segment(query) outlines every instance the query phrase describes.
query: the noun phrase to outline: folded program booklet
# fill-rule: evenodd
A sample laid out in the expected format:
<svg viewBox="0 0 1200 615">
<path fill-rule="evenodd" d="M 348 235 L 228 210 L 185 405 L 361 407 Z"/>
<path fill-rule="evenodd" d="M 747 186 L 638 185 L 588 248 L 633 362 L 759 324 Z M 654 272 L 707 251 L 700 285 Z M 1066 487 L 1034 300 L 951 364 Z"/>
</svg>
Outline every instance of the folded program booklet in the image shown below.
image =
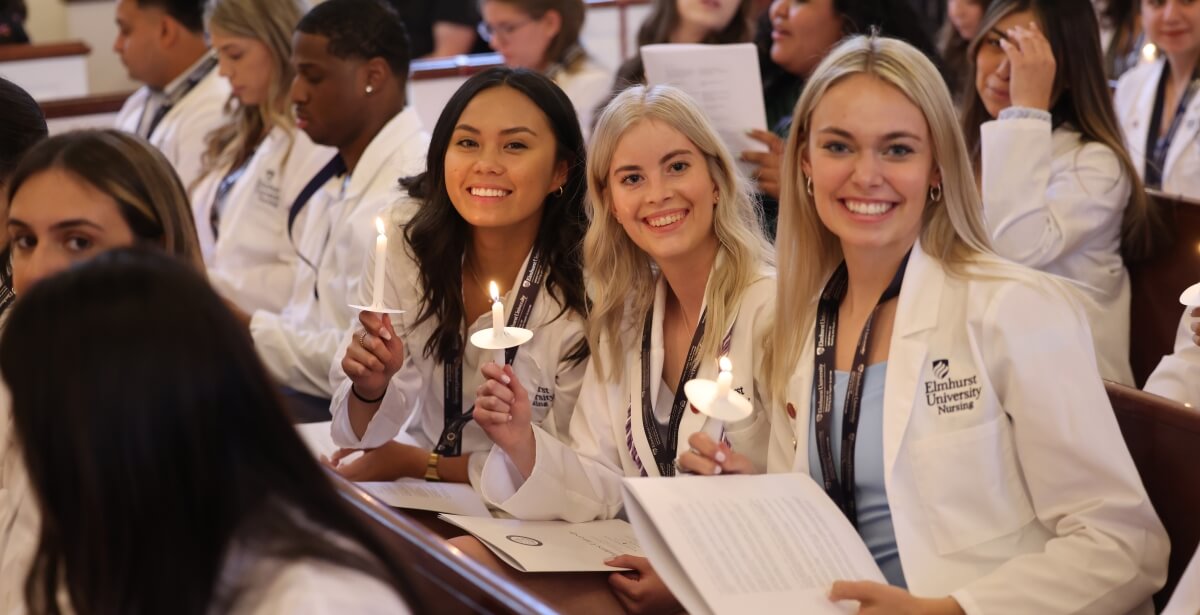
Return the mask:
<svg viewBox="0 0 1200 615">
<path fill-rule="evenodd" d="M 887 583 L 864 543 L 838 508 L 809 476 L 801 474 L 769 474 L 765 475 L 657 478 L 628 478 L 624 480 L 625 510 L 651 565 L 691 615 L 749 613 L 768 615 L 775 613 L 843 614 L 856 612 L 851 603 L 834 604 L 826 597 L 834 580 L 866 580 Z"/>
<path fill-rule="evenodd" d="M 623 520 L 609 520 L 580 523 L 570 523 L 563 521 L 524 521 L 512 519 L 482 518 L 443 514 L 439 517 L 469 532 L 486 546 L 498 557 L 514 568 L 523 572 L 556 572 L 615 571 L 624 569 L 607 566 L 603 562 L 612 557 L 625 554 L 641 556 L 642 552 L 637 543 L 631 526 Z"/>
</svg>

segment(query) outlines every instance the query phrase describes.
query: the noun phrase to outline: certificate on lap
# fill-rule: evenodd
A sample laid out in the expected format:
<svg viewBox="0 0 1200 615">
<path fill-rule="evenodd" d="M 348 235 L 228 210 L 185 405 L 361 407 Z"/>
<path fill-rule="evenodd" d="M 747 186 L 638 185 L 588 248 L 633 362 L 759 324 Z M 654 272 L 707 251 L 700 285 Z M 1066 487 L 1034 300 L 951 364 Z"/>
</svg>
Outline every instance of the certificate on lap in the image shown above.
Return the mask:
<svg viewBox="0 0 1200 615">
<path fill-rule="evenodd" d="M 469 532 L 486 546 L 498 557 L 514 568 L 523 572 L 557 572 L 616 571 L 625 569 L 608 566 L 603 563 L 606 559 L 624 554 L 642 556 L 631 526 L 623 520 L 612 520 L 572 523 L 561 521 L 524 521 L 512 519 L 479 518 L 442 514 L 440 518 Z"/>
</svg>

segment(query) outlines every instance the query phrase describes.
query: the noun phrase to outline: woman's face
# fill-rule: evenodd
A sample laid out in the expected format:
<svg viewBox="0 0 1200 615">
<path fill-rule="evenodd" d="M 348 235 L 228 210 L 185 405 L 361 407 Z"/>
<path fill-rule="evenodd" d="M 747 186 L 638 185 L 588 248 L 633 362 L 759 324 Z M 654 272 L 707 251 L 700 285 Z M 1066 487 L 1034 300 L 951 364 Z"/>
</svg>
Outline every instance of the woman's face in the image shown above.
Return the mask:
<svg viewBox="0 0 1200 615">
<path fill-rule="evenodd" d="M 669 261 L 683 262 L 699 260 L 694 258 L 714 249 L 717 242 L 713 224 L 715 205 L 718 199 L 718 189 L 709 172 L 705 157 L 690 139 L 670 125 L 648 118 L 633 125 L 618 139 L 607 177 L 607 191 L 613 215 L 633 242 L 660 264 Z"/>
<path fill-rule="evenodd" d="M 14 291 L 19 295 L 41 280 L 107 250 L 135 245 L 135 236 L 122 216 L 114 199 L 68 171 L 52 168 L 37 173 L 27 179 L 13 197 L 7 223 L 7 230 L 12 252 Z"/>
<path fill-rule="evenodd" d="M 1200 53 L 1200 0 L 1141 0 L 1141 13 L 1144 27 L 1151 42 L 1160 50 L 1169 56 L 1176 55 L 1190 55 L 1194 57 Z"/>
<path fill-rule="evenodd" d="M 546 115 L 525 95 L 507 86 L 498 86 L 480 92 L 466 106 L 454 130 L 444 159 L 446 188 L 455 209 L 473 228 L 514 229 L 539 224 L 546 197 L 564 184 L 567 178 L 567 164 L 557 159 L 557 139 Z"/>
<path fill-rule="evenodd" d="M 1003 33 L 1016 26 L 1027 26 L 1032 22 L 1038 23 L 1039 28 L 1045 29 L 1031 10 L 1014 11 L 999 20 L 989 32 L 984 33 L 976 54 L 976 86 L 977 92 L 989 114 L 994 118 L 1003 110 L 1011 106 L 1009 83 L 1011 75 L 1011 67 L 1006 54 L 999 44 Z"/>
<path fill-rule="evenodd" d="M 214 25 L 210 33 L 212 49 L 216 50 L 219 66 L 219 74 L 229 81 L 234 96 L 245 106 L 263 105 L 268 103 L 268 94 L 272 80 L 276 78 L 276 70 L 268 47 L 262 42 L 253 38 L 230 35 Z"/>
<path fill-rule="evenodd" d="M 814 108 L 810 122 L 811 129 L 802 154 L 802 170 L 812 181 L 813 200 L 820 220 L 840 241 L 844 251 L 882 252 L 890 255 L 906 251 L 918 238 L 930 187 L 941 181 L 935 167 L 929 128 L 922 111 L 898 89 L 870 75 L 858 74 L 846 78 L 829 89 Z"/>
<path fill-rule="evenodd" d="M 772 60 L 791 74 L 808 77 L 823 57 L 843 36 L 843 26 L 841 17 L 834 8 L 833 0 L 774 0 L 770 6 L 769 13 L 772 26 L 770 56 Z"/>
<path fill-rule="evenodd" d="M 973 39 L 978 31 L 979 24 L 984 12 L 983 4 L 978 0 L 948 0 L 947 9 L 947 17 L 953 27 L 961 38 L 969 41 Z"/>
<path fill-rule="evenodd" d="M 546 59 L 546 53 L 551 43 L 561 28 L 561 16 L 557 11 L 549 10 L 539 19 L 534 19 L 531 15 L 514 5 L 500 0 L 485 0 L 481 7 L 483 22 L 491 33 L 489 46 L 503 57 L 505 65 L 515 68 L 526 68 L 537 71 L 543 71 L 553 62 Z"/>
<path fill-rule="evenodd" d="M 738 11 L 740 0 L 675 0 L 677 13 L 680 19 L 680 26 L 689 31 L 704 31 L 708 33 L 715 33 L 724 30 L 730 23 Z"/>
</svg>

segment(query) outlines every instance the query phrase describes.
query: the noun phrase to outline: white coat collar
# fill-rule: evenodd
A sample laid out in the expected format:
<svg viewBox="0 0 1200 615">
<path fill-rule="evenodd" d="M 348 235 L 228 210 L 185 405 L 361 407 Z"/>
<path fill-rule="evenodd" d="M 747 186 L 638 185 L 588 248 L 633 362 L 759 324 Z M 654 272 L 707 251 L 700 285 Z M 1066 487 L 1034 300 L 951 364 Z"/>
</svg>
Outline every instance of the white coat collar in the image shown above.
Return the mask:
<svg viewBox="0 0 1200 615">
<path fill-rule="evenodd" d="M 405 154 L 409 149 L 403 146 L 408 140 L 420 138 L 422 126 L 414 106 L 409 105 L 385 124 L 367 146 L 351 174 L 345 193 L 343 198 L 351 198 L 360 194 L 373 184 L 374 180 L 380 171 L 386 170 L 397 166 L 388 163 L 393 156 Z"/>
</svg>

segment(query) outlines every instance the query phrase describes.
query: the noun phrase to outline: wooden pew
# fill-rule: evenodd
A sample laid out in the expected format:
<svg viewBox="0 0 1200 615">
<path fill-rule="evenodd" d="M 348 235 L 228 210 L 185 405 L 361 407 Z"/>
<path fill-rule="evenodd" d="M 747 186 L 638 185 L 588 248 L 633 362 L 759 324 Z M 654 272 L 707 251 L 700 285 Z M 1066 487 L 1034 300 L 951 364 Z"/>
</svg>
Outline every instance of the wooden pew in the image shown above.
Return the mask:
<svg viewBox="0 0 1200 615">
<path fill-rule="evenodd" d="M 552 615 L 555 611 L 539 599 L 461 554 L 423 524 L 407 514 L 388 507 L 331 470 L 330 476 L 342 497 L 357 510 L 375 531 L 381 543 L 407 565 L 408 574 L 424 612 L 450 615 L 479 613 Z"/>
<path fill-rule="evenodd" d="M 1155 596 L 1156 608 L 1161 609 L 1169 598 L 1200 541 L 1200 412 L 1170 400 L 1111 382 L 1106 382 L 1106 388 L 1125 441 L 1151 501 L 1164 525 L 1171 542 L 1171 549 L 1167 583 Z"/>
<path fill-rule="evenodd" d="M 0 75 L 21 87 L 37 100 L 85 96 L 89 91 L 89 79 L 87 69 L 87 59 L 92 50 L 81 41 L 65 41 L 60 43 L 4 45 L 0 46 Z"/>
<path fill-rule="evenodd" d="M 1184 308 L 1177 300 L 1183 290 L 1200 280 L 1200 202 L 1155 191 L 1147 192 L 1161 212 L 1173 236 L 1168 244 L 1147 260 L 1129 265 L 1132 292 L 1130 360 L 1137 386 L 1141 387 L 1163 356 L 1172 352 L 1178 324 Z"/>
</svg>

